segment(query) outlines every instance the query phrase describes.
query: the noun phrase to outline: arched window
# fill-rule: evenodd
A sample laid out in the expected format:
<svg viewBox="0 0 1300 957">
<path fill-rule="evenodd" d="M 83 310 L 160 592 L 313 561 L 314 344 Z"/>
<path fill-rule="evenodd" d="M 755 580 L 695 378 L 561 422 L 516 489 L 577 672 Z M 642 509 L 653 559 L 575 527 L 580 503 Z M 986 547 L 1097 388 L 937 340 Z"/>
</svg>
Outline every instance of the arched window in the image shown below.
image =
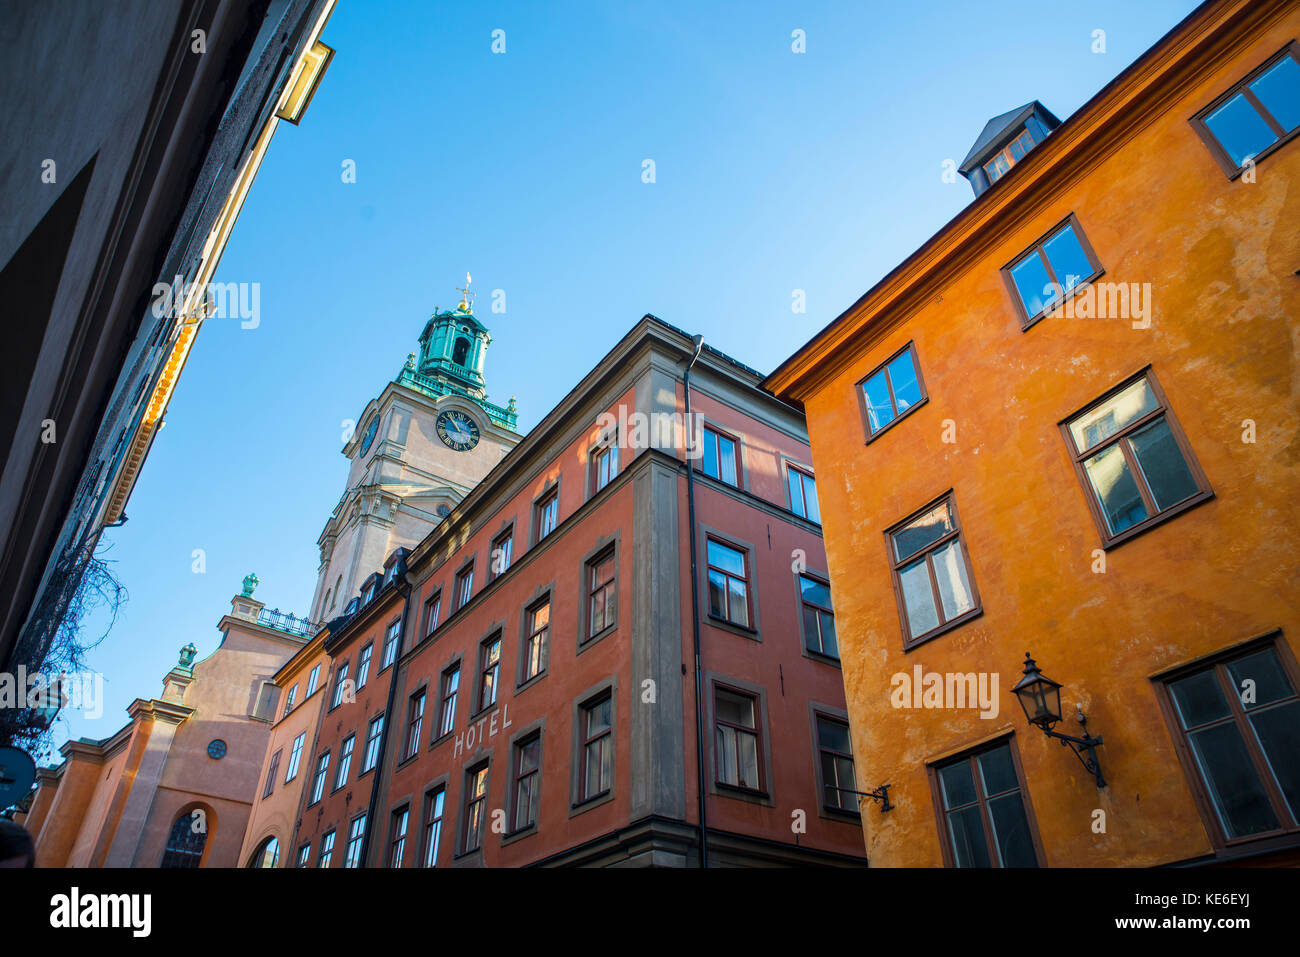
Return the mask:
<svg viewBox="0 0 1300 957">
<path fill-rule="evenodd" d="M 199 868 L 208 834 L 206 817 L 196 808 L 180 814 L 172 827 L 160 868 Z"/>
<path fill-rule="evenodd" d="M 463 337 L 458 337 L 454 345 L 453 354 L 453 361 L 458 364 L 463 365 L 465 364 L 470 344 L 469 340 Z"/>
<path fill-rule="evenodd" d="M 278 860 L 278 838 L 271 837 L 262 842 L 262 843 L 252 857 L 248 864 L 248 868 L 273 868 L 277 866 Z"/>
</svg>

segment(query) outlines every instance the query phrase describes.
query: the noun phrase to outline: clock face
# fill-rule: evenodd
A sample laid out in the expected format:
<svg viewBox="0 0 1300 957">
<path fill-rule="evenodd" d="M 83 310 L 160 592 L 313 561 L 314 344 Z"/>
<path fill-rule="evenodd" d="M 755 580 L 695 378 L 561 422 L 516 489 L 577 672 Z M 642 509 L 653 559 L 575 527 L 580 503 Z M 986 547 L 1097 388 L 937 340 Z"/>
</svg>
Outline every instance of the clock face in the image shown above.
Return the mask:
<svg viewBox="0 0 1300 957">
<path fill-rule="evenodd" d="M 209 756 L 215 759 L 223 758 L 227 752 L 227 745 L 222 739 L 214 739 L 209 744 L 207 749 Z"/>
<path fill-rule="evenodd" d="M 379 422 L 379 416 L 375 415 L 370 419 L 363 438 L 361 446 L 361 454 L 364 455 L 368 452 L 372 444 L 376 434 Z"/>
<path fill-rule="evenodd" d="M 457 451 L 467 451 L 474 448 L 479 442 L 480 430 L 472 418 L 460 410 L 453 409 L 442 412 L 438 417 L 436 423 L 437 432 L 442 442 L 450 448 Z"/>
</svg>

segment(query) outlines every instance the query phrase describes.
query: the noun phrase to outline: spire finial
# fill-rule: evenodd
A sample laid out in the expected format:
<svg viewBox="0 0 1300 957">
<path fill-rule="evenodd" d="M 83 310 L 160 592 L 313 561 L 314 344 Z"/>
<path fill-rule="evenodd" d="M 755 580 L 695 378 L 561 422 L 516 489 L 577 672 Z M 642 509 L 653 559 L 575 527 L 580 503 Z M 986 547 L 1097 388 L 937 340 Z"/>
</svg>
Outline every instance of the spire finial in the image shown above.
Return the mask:
<svg viewBox="0 0 1300 957">
<path fill-rule="evenodd" d="M 458 310 L 464 313 L 469 313 L 472 311 L 473 295 L 470 291 L 471 275 L 467 270 L 466 277 L 466 287 L 457 290 L 463 293 L 461 300 L 458 305 Z"/>
</svg>

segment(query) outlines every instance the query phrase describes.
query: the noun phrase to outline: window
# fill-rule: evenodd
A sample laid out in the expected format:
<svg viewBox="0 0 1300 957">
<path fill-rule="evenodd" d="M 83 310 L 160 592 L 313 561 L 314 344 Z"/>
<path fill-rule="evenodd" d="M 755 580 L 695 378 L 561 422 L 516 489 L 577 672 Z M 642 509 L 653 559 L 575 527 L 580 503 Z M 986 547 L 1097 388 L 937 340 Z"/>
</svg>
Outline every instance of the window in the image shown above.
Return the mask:
<svg viewBox="0 0 1300 957">
<path fill-rule="evenodd" d="M 319 676 L 321 666 L 319 663 L 315 665 L 310 673 L 306 694 L 307 697 L 314 693 L 318 686 Z"/>
<path fill-rule="evenodd" d="M 859 385 L 859 395 L 862 403 L 869 441 L 905 415 L 922 405 L 929 398 L 920 375 L 914 344 L 910 343 L 867 376 Z"/>
<path fill-rule="evenodd" d="M 593 493 L 599 491 L 608 485 L 617 475 L 619 467 L 619 447 L 614 441 L 596 449 L 593 455 L 592 467 L 594 484 Z"/>
<path fill-rule="evenodd" d="M 820 516 L 815 481 L 812 475 L 790 465 L 787 469 L 787 479 L 791 511 L 800 516 L 820 525 Z"/>
<path fill-rule="evenodd" d="M 711 616 L 733 624 L 748 628 L 751 620 L 748 598 L 747 553 L 709 537 L 706 544 L 709 612 Z"/>
<path fill-rule="evenodd" d="M 327 772 L 330 760 L 330 752 L 326 751 L 318 757 L 318 762 L 314 774 L 312 788 L 308 806 L 313 805 L 320 801 L 324 793 Z"/>
<path fill-rule="evenodd" d="M 855 814 L 859 813 L 857 794 L 851 793 L 856 790 L 853 756 L 848 723 L 819 714 L 815 716 L 819 754 L 819 764 L 823 794 L 823 806 L 828 809 Z"/>
<path fill-rule="evenodd" d="M 195 818 L 192 810 L 187 810 L 176 819 L 170 832 L 160 867 L 169 869 L 178 868 L 199 868 L 208 835 L 208 828 L 195 829 Z"/>
<path fill-rule="evenodd" d="M 996 181 L 1021 159 L 1033 147 L 1034 142 L 1028 131 L 1022 129 L 1014 139 L 990 159 L 983 164 L 990 184 Z"/>
<path fill-rule="evenodd" d="M 273 718 L 278 690 L 272 682 L 263 682 L 261 686 L 255 707 L 254 716 L 270 722 Z"/>
<path fill-rule="evenodd" d="M 500 668 L 501 640 L 500 633 L 496 633 L 480 644 L 480 677 L 478 703 L 478 712 L 494 704 L 497 699 Z"/>
<path fill-rule="evenodd" d="M 512 558 L 513 527 L 493 540 L 490 555 L 489 574 L 491 580 L 505 573 L 509 568 Z"/>
<path fill-rule="evenodd" d="M 393 664 L 399 652 L 401 635 L 401 621 L 399 617 L 389 624 L 385 636 L 385 640 L 381 665 L 381 671 Z"/>
<path fill-rule="evenodd" d="M 361 773 L 368 772 L 374 768 L 378 758 L 378 752 L 383 726 L 384 716 L 380 715 L 369 722 L 365 751 L 362 762 Z"/>
<path fill-rule="evenodd" d="M 1167 400 L 1149 369 L 1134 380 L 1128 381 L 1061 425 L 1104 546 L 1114 545 L 1213 495 L 1168 405 Z"/>
<path fill-rule="evenodd" d="M 284 711 L 284 715 L 289 714 L 293 708 L 295 701 L 298 686 L 296 683 L 290 690 L 287 697 Z"/>
<path fill-rule="evenodd" d="M 527 681 L 542 673 L 546 668 L 547 662 L 550 610 L 549 598 L 527 610 L 526 615 L 526 638 L 525 643 L 523 680 Z"/>
<path fill-rule="evenodd" d="M 366 814 L 363 813 L 353 820 L 350 827 L 344 862 L 344 868 L 356 868 L 361 866 L 361 853 L 366 827 Z"/>
<path fill-rule="evenodd" d="M 291 750 L 291 754 L 286 773 L 285 783 L 287 783 L 295 778 L 297 773 L 302 751 L 305 743 L 305 732 L 302 732 L 294 739 Z"/>
<path fill-rule="evenodd" d="M 703 451 L 701 461 L 701 469 L 706 475 L 734 486 L 738 486 L 737 455 L 737 445 L 736 440 L 706 426 L 703 430 Z"/>
<path fill-rule="evenodd" d="M 1017 308 L 1022 327 L 1026 329 L 1055 308 L 1071 290 L 1100 276 L 1102 269 L 1076 218 L 1072 214 L 1066 221 L 1003 269 L 1003 274 Z"/>
<path fill-rule="evenodd" d="M 590 639 L 616 624 L 617 600 L 615 581 L 615 551 L 611 548 L 587 563 L 587 585 L 588 589 L 587 606 L 588 616 L 586 638 Z"/>
<path fill-rule="evenodd" d="M 327 868 L 331 866 L 333 849 L 335 844 L 336 832 L 332 829 L 323 836 L 318 858 L 317 868 Z"/>
<path fill-rule="evenodd" d="M 463 607 L 470 601 L 472 595 L 474 567 L 472 562 L 456 574 L 455 586 L 456 609 Z"/>
<path fill-rule="evenodd" d="M 345 661 L 337 673 L 335 685 L 331 703 L 331 708 L 335 708 L 341 705 L 343 702 L 346 684 L 348 678 L 350 663 Z"/>
<path fill-rule="evenodd" d="M 950 493 L 887 533 L 895 590 L 903 626 L 905 647 L 909 647 L 976 616 L 982 610 L 974 586 L 968 558 L 964 550 L 955 506 Z"/>
<path fill-rule="evenodd" d="M 340 757 L 334 788 L 336 790 L 346 785 L 350 771 L 350 765 L 355 745 L 356 733 L 348 736 L 344 741 L 341 748 Z"/>
<path fill-rule="evenodd" d="M 1226 173 L 1234 177 L 1246 164 L 1248 159 L 1258 159 L 1292 138 L 1300 128 L 1300 44 L 1293 43 L 1218 98 L 1193 118 L 1192 123 Z"/>
<path fill-rule="evenodd" d="M 404 806 L 393 813 L 390 831 L 389 860 L 389 868 L 402 868 L 409 817 L 409 806 Z"/>
<path fill-rule="evenodd" d="M 464 818 L 465 823 L 462 844 L 462 853 L 467 853 L 481 848 L 483 828 L 485 824 L 489 766 L 486 762 L 466 772 L 466 800 Z"/>
<path fill-rule="evenodd" d="M 364 647 L 359 657 L 359 661 L 356 688 L 358 691 L 365 687 L 368 680 L 373 651 L 373 641 Z"/>
<path fill-rule="evenodd" d="M 273 792 L 282 753 L 282 749 L 278 749 L 273 755 L 270 764 L 265 784 L 263 795 L 264 798 L 269 797 Z"/>
<path fill-rule="evenodd" d="M 757 722 L 757 702 L 756 697 L 719 687 L 715 689 L 715 723 L 716 737 L 715 767 L 717 783 L 749 790 L 762 790 L 759 737 Z"/>
<path fill-rule="evenodd" d="M 612 695 L 607 692 L 592 701 L 583 705 L 580 710 L 581 758 L 579 776 L 578 803 L 596 798 L 608 792 L 612 786 L 613 740 L 612 733 Z"/>
<path fill-rule="evenodd" d="M 512 823 L 512 831 L 520 831 L 536 825 L 540 786 L 540 732 L 516 744 L 514 748 L 514 801 Z"/>
<path fill-rule="evenodd" d="M 438 732 L 438 737 L 444 736 L 453 731 L 459 682 L 460 666 L 458 664 L 442 672 L 441 685 L 441 699 Z"/>
<path fill-rule="evenodd" d="M 278 865 L 279 851 L 278 839 L 273 836 L 264 840 L 254 852 L 247 866 L 254 869 L 272 869 Z"/>
<path fill-rule="evenodd" d="M 931 769 L 940 812 L 941 836 L 948 865 L 959 867 L 1039 867 L 1039 859 L 1025 801 L 1023 780 L 1010 743 L 1003 742 Z"/>
<path fill-rule="evenodd" d="M 839 659 L 829 585 L 825 582 L 802 574 L 798 576 L 802 609 L 802 618 L 805 646 L 810 652 Z"/>
<path fill-rule="evenodd" d="M 432 635 L 438 627 L 441 607 L 441 589 L 439 589 L 426 600 L 424 607 L 424 633 L 426 638 Z"/>
<path fill-rule="evenodd" d="M 1274 640 L 1162 682 L 1166 708 L 1186 773 L 1211 813 L 1210 829 L 1216 836 L 1215 845 L 1295 831 L 1300 827 L 1300 706 L 1295 677 L 1283 663 Z"/>
<path fill-rule="evenodd" d="M 535 541 L 540 541 L 552 532 L 558 524 L 558 487 L 552 489 L 547 493 L 534 505 L 536 533 Z"/>
<path fill-rule="evenodd" d="M 377 581 L 373 579 L 364 587 L 362 595 L 362 604 L 368 604 L 373 598 L 377 589 Z"/>
<path fill-rule="evenodd" d="M 422 729 L 426 694 L 422 689 L 411 697 L 408 706 L 408 718 L 405 753 L 404 758 L 412 757 L 417 753 Z"/>
<path fill-rule="evenodd" d="M 424 868 L 435 867 L 440 847 L 445 794 L 445 788 L 440 786 L 425 796 L 425 821 L 422 860 Z"/>
<path fill-rule="evenodd" d="M 297 868 L 307 868 L 309 863 L 311 845 L 309 841 L 299 848 L 295 866 Z"/>
</svg>

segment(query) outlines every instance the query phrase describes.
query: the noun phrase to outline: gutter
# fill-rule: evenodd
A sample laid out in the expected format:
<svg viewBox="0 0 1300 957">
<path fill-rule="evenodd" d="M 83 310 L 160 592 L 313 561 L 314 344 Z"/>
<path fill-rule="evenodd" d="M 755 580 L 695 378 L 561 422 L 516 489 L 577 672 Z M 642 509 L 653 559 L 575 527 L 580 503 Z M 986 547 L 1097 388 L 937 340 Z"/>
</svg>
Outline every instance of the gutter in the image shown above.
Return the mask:
<svg viewBox="0 0 1300 957">
<path fill-rule="evenodd" d="M 697 783 L 700 842 L 699 867 L 707 868 L 707 836 L 705 774 L 703 752 L 704 733 L 703 714 L 703 684 L 701 666 L 700 615 L 697 558 L 697 543 L 694 492 L 694 475 L 693 460 L 688 449 L 687 468 L 688 510 L 695 687 Z M 683 378 L 687 442 L 691 442 L 691 435 L 690 370 L 700 356 L 703 346 L 703 336 L 697 334 L 693 339 L 695 350 L 684 371 Z"/>
</svg>

